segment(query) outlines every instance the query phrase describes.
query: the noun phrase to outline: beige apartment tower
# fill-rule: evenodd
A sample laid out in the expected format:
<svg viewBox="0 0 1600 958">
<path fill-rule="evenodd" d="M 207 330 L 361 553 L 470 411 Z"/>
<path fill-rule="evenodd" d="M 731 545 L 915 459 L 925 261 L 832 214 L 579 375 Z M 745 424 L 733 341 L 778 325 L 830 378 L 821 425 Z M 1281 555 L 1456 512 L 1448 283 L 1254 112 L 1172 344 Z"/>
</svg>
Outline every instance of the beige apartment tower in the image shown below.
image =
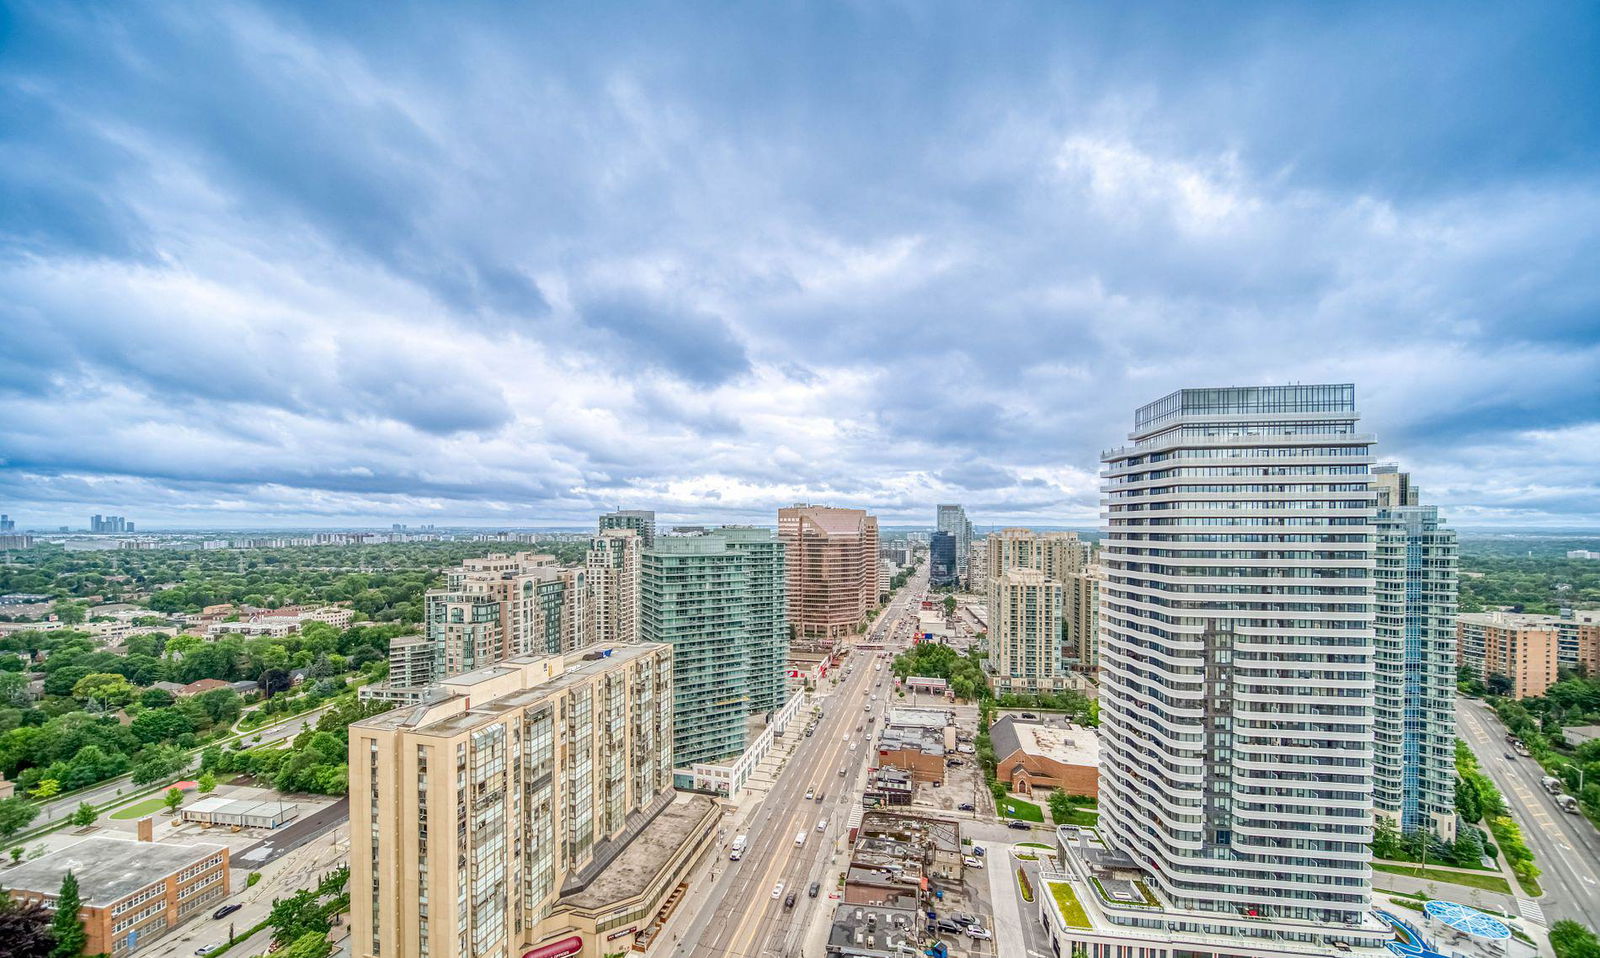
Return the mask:
<svg viewBox="0 0 1600 958">
<path fill-rule="evenodd" d="M 1540 696 L 1557 680 L 1559 629 L 1548 617 L 1502 612 L 1460 614 L 1456 620 L 1458 665 L 1466 665 L 1475 677 L 1487 683 L 1491 676 L 1502 676 L 1511 682 L 1510 694 L 1515 698 Z"/>
<path fill-rule="evenodd" d="M 683 876 L 710 844 L 718 813 L 709 798 L 673 799 L 671 763 L 672 726 L 671 647 L 658 644 L 634 644 L 583 654 L 522 656 L 442 682 L 447 697 L 353 723 L 349 735 L 353 954 L 362 958 L 515 958 L 546 943 L 565 943 L 561 953 L 592 958 L 645 941 Z"/>
<path fill-rule="evenodd" d="M 629 528 L 609 528 L 592 538 L 586 560 L 588 595 L 588 609 L 591 625 L 591 642 L 602 643 L 638 642 L 640 625 L 640 584 L 643 538 L 636 530 Z"/>
<path fill-rule="evenodd" d="M 1004 572 L 989 588 L 994 601 L 990 619 L 990 647 L 997 691 L 1049 691 L 1059 688 L 1057 680 L 1063 675 L 1062 636 L 1063 584 L 1036 569 L 1013 568 Z"/>
<path fill-rule="evenodd" d="M 778 511 L 778 533 L 786 548 L 789 620 L 796 640 L 829 644 L 860 632 L 866 625 L 868 611 L 877 604 L 878 527 L 876 518 L 862 510 L 813 505 L 798 505 Z"/>
<path fill-rule="evenodd" d="M 1065 679 L 1073 672 L 1090 672 L 1098 665 L 1098 587 L 1101 572 L 1091 564 L 1091 545 L 1070 532 L 1039 533 L 1025 528 L 1008 528 L 988 536 L 982 551 L 985 567 L 980 577 L 985 583 L 990 626 L 990 666 L 996 691 L 1051 691 L 1072 686 Z M 1055 623 L 1055 654 L 1050 663 L 1041 658 L 1012 656 L 1008 650 L 1028 640 L 1011 632 L 1011 623 L 1001 616 L 1002 591 L 1010 571 L 1031 570 L 1061 587 Z"/>
</svg>

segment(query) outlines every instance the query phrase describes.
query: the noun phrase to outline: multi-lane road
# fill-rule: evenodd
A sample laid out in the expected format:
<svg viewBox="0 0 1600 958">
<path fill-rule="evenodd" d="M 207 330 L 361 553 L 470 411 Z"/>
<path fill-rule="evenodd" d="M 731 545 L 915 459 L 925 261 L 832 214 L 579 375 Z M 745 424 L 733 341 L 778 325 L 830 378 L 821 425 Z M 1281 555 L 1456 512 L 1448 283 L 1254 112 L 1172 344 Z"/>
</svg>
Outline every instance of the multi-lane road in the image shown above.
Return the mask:
<svg viewBox="0 0 1600 958">
<path fill-rule="evenodd" d="M 130 792 L 149 786 L 133 786 L 129 775 L 124 775 L 108 780 L 88 790 L 75 792 L 39 806 L 40 814 L 33 824 L 37 827 L 65 818 L 85 802 L 97 806 L 115 800 L 126 791 Z M 321 715 L 330 708 L 331 703 L 273 725 L 241 734 L 237 738 L 249 741 L 252 746 L 263 745 L 295 736 L 317 722 Z M 198 749 L 191 758 L 191 763 L 200 756 Z M 225 744 L 232 739 L 224 739 L 220 744 Z"/>
<path fill-rule="evenodd" d="M 838 877 L 830 862 L 846 843 L 846 819 L 859 800 L 864 770 L 870 761 L 873 726 L 864 725 L 868 716 L 880 716 L 893 684 L 888 664 L 875 650 L 857 650 L 846 661 L 851 674 L 829 693 L 818 697 L 824 713 L 811 737 L 804 736 L 804 722 L 792 722 L 785 742 L 798 743 L 776 781 L 742 828 L 749 842 L 740 862 L 729 862 L 727 846 L 735 836 L 726 835 L 714 867 L 716 876 L 696 916 L 685 926 L 673 955 L 677 958 L 780 958 L 800 954 L 800 943 L 819 909 L 831 910 Z M 893 622 L 920 591 L 915 580 L 895 597 L 877 621 L 867 642 L 890 644 Z M 807 894 L 813 881 L 820 885 L 816 899 Z M 794 892 L 795 904 L 788 908 L 784 900 Z"/>
<path fill-rule="evenodd" d="M 1537 901 L 1548 923 L 1570 918 L 1593 925 L 1600 912 L 1600 835 L 1585 817 L 1562 812 L 1540 785 L 1545 773 L 1531 757 L 1504 757 L 1514 753 L 1504 742 L 1506 731 L 1495 715 L 1476 700 L 1458 698 L 1456 708 L 1458 732 L 1476 754 L 1481 767 L 1499 787 L 1543 873 L 1539 879 L 1545 894 Z"/>
</svg>

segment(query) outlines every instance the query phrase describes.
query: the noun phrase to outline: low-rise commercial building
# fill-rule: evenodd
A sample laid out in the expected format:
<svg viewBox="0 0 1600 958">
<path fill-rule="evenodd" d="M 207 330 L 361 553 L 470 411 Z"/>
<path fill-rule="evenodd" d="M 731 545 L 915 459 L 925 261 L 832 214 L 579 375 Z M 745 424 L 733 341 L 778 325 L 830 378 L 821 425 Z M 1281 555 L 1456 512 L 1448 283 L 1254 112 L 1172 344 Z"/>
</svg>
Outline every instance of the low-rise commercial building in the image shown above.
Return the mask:
<svg viewBox="0 0 1600 958">
<path fill-rule="evenodd" d="M 6 871 L 3 884 L 14 900 L 40 902 L 52 908 L 68 871 L 77 878 L 82 904 L 80 914 L 87 937 L 84 954 L 106 954 L 116 958 L 136 953 L 186 922 L 205 913 L 229 894 L 228 849 L 222 845 L 139 842 L 107 837 L 91 837 Z"/>
</svg>

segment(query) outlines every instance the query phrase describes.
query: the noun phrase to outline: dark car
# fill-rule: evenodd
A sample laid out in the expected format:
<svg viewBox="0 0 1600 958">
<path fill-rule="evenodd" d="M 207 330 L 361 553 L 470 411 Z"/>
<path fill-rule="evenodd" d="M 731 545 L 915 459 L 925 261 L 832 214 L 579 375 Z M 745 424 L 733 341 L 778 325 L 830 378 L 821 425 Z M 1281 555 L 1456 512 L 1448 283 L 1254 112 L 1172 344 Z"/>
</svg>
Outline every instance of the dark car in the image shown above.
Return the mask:
<svg viewBox="0 0 1600 958">
<path fill-rule="evenodd" d="M 975 811 L 975 806 L 971 803 L 962 803 L 958 805 L 958 809 L 964 811 Z"/>
<path fill-rule="evenodd" d="M 1504 758 L 1509 761 L 1515 761 L 1515 755 L 1508 753 L 1503 753 Z"/>
<path fill-rule="evenodd" d="M 958 934 L 964 931 L 964 926 L 950 919 L 946 918 L 940 919 L 935 923 L 935 927 L 938 931 L 949 933 Z"/>
<path fill-rule="evenodd" d="M 814 881 L 810 885 L 808 891 L 808 897 L 815 898 L 817 897 L 820 891 L 820 882 Z"/>
<path fill-rule="evenodd" d="M 1007 823 L 1009 828 L 1021 830 L 1029 830 L 1031 827 L 1028 822 L 1013 820 Z"/>
<path fill-rule="evenodd" d="M 1033 719 L 1037 718 L 1036 714 L 1029 712 L 1023 712 L 1020 717 L 1026 719 Z"/>
<path fill-rule="evenodd" d="M 796 894 L 793 892 L 789 892 L 784 901 L 784 909 L 791 909 L 794 907 L 796 900 Z"/>
<path fill-rule="evenodd" d="M 221 919 L 234 912 L 238 911 L 243 905 L 239 903 L 234 903 L 222 907 L 216 910 L 213 914 L 213 919 Z"/>
</svg>

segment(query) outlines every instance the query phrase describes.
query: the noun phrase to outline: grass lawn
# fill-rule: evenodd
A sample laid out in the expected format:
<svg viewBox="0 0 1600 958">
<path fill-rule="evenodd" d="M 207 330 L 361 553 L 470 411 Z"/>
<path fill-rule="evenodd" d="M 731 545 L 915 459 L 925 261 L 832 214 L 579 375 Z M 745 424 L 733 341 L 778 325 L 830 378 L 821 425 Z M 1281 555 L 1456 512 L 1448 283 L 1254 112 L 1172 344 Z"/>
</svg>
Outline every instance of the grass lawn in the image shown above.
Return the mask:
<svg viewBox="0 0 1600 958">
<path fill-rule="evenodd" d="M 1099 812 L 1091 809 L 1072 808 L 1064 819 L 1056 819 L 1056 825 L 1069 825 L 1093 828 L 1098 825 Z"/>
<path fill-rule="evenodd" d="M 1042 809 L 1036 804 L 1011 796 L 996 801 L 997 812 L 1002 817 L 1034 822 L 1043 822 L 1044 818 Z"/>
<path fill-rule="evenodd" d="M 140 818 L 164 809 L 165 805 L 165 796 L 163 794 L 125 807 L 110 814 L 111 819 L 124 820 Z"/>
<path fill-rule="evenodd" d="M 1047 884 L 1057 904 L 1065 924 L 1072 927 L 1089 928 L 1091 925 L 1082 906 L 1070 885 L 1064 882 L 1048 882 Z"/>
<path fill-rule="evenodd" d="M 1053 846 L 1044 843 L 1032 842 L 1017 842 L 1018 847 L 1040 848 L 1041 849 L 1053 850 Z"/>
<path fill-rule="evenodd" d="M 1509 895 L 1512 891 L 1505 879 L 1497 875 L 1481 874 L 1429 869 L 1425 872 L 1418 866 L 1373 862 L 1374 870 L 1392 874 L 1403 875 L 1438 882 L 1461 885 Z"/>
</svg>

